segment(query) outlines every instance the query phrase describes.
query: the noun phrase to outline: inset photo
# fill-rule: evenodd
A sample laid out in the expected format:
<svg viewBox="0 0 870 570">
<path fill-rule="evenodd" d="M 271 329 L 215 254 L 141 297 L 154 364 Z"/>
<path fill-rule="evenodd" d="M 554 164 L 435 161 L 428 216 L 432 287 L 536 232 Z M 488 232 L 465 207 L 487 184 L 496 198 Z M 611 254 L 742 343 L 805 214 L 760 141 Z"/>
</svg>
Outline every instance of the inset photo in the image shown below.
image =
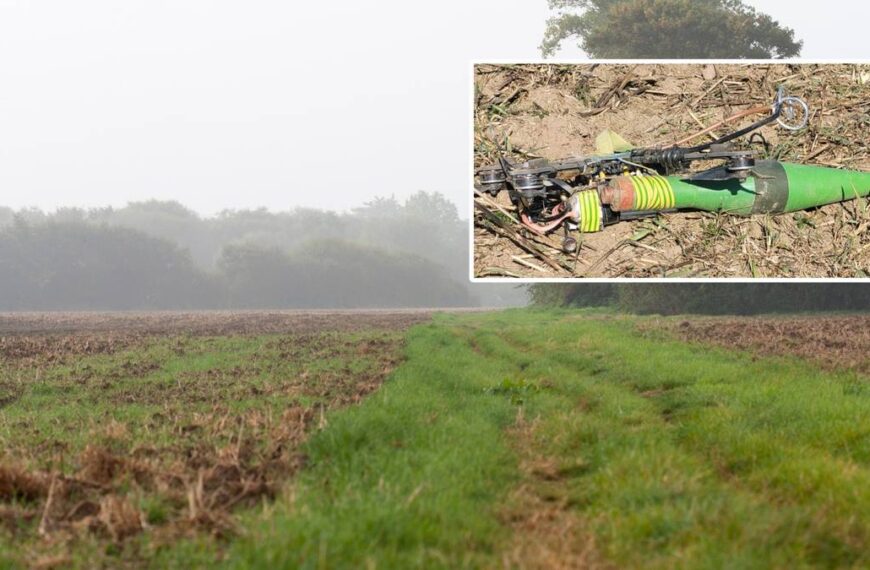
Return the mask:
<svg viewBox="0 0 870 570">
<path fill-rule="evenodd" d="M 474 64 L 474 174 L 472 278 L 476 279 L 631 278 L 868 278 L 870 267 L 870 65 L 861 63 L 709 63 Z"/>
</svg>

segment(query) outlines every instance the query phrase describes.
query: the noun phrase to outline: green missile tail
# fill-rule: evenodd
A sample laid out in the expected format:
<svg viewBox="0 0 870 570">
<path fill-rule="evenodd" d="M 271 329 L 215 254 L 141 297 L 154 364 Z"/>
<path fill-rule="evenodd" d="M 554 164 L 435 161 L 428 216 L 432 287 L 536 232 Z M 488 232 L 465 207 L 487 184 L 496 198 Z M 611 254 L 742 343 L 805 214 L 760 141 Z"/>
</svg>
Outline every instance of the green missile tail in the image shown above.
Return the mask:
<svg viewBox="0 0 870 570">
<path fill-rule="evenodd" d="M 720 212 L 743 216 L 766 213 L 786 213 L 853 199 L 870 195 L 870 173 L 768 161 L 759 161 L 745 180 L 734 179 L 719 181 L 688 180 L 673 176 L 640 175 L 615 177 L 601 194 L 602 202 L 617 212 L 650 212 L 674 209 L 688 209 Z"/>
</svg>

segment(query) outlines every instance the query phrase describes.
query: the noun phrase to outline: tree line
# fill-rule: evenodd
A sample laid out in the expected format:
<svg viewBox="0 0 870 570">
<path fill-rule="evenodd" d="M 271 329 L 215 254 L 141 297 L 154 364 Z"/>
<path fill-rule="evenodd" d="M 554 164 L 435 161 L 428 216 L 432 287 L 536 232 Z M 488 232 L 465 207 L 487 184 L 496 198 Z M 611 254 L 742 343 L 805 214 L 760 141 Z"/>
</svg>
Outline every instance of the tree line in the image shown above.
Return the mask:
<svg viewBox="0 0 870 570">
<path fill-rule="evenodd" d="M 870 308 L 866 283 L 661 283 L 612 283 L 572 284 L 537 284 L 530 287 L 532 303 L 539 306 L 588 307 L 610 307 L 631 313 L 672 315 L 676 314 L 747 315 L 770 313 L 831 312 L 867 312 Z"/>
<path fill-rule="evenodd" d="M 61 209 L 51 214 L 34 209 L 14 212 L 0 207 L 0 310 L 294 308 L 420 307 L 522 304 L 526 295 L 511 285 L 472 287 L 467 280 L 467 224 L 459 218 L 454 205 L 439 195 L 420 192 L 403 202 L 383 197 L 347 213 L 300 209 L 284 212 L 261 210 L 225 211 L 214 217 L 203 217 L 175 202 L 139 202 L 121 208 Z"/>
</svg>

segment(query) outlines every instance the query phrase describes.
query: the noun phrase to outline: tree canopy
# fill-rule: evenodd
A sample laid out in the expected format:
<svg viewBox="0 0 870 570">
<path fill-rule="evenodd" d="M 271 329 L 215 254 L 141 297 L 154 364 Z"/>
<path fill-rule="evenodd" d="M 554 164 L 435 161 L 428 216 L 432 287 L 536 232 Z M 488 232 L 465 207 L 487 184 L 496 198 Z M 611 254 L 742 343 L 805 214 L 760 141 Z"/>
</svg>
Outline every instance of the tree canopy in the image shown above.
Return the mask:
<svg viewBox="0 0 870 570">
<path fill-rule="evenodd" d="M 554 54 L 564 40 L 576 37 L 581 48 L 592 58 L 657 59 L 674 59 L 689 58 L 706 59 L 721 58 L 760 59 L 796 57 L 801 53 L 802 41 L 794 39 L 794 30 L 781 25 L 769 15 L 760 12 L 738 0 L 549 0 L 550 7 L 557 14 L 548 20 L 541 50 L 545 57 Z"/>
</svg>

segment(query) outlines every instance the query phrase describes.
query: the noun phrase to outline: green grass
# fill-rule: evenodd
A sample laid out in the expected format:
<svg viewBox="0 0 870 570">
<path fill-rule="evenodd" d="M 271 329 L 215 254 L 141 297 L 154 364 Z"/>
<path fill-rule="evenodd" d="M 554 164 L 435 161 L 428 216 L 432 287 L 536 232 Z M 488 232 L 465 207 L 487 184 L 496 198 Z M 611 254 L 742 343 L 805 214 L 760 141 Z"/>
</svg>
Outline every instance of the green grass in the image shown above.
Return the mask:
<svg viewBox="0 0 870 570">
<path fill-rule="evenodd" d="M 493 396 L 484 390 L 512 370 L 510 363 L 491 362 L 479 367 L 479 358 L 458 335 L 450 334 L 446 324 L 417 326 L 409 335 L 408 358 L 388 384 L 361 405 L 329 416 L 329 426 L 312 438 L 306 450 L 312 467 L 300 475 L 282 499 L 264 514 L 251 513 L 247 520 L 250 536 L 239 541 L 230 552 L 229 566 L 283 568 L 388 567 L 395 568 L 478 567 L 491 561 L 497 545 L 508 537 L 497 517 L 499 503 L 518 478 L 515 460 L 503 431 L 512 424 L 517 411 L 508 398 Z M 188 544 L 165 555 L 158 564 L 183 568 L 202 555 L 202 565 L 209 559 L 207 544 Z"/>
<path fill-rule="evenodd" d="M 578 544 L 594 538 L 598 559 L 626 568 L 870 568 L 870 383 L 855 374 L 827 372 L 797 358 L 764 358 L 637 334 L 634 318 L 577 312 L 515 310 L 488 314 L 438 316 L 432 324 L 416 326 L 408 335 L 405 361 L 382 388 L 359 405 L 329 413 L 326 422 L 304 445 L 309 465 L 295 477 L 274 503 L 241 512 L 243 534 L 225 544 L 217 561 L 212 538 L 202 537 L 158 550 L 150 562 L 154 567 L 311 568 L 500 568 L 518 538 L 508 520 L 518 507 L 516 489 L 539 494 L 580 520 Z M 556 466 L 544 476 L 520 467 L 531 451 L 514 440 L 518 418 L 531 429 L 532 453 Z M 159 518 L 162 506 L 146 506 Z"/>
<path fill-rule="evenodd" d="M 230 567 L 498 567 L 513 538 L 503 516 L 509 492 L 523 481 L 568 504 L 593 535 L 603 558 L 623 568 L 754 568 L 867 567 L 870 563 L 870 456 L 870 391 L 852 375 L 824 372 L 796 359 L 753 360 L 750 356 L 635 335 L 632 318 L 590 319 L 568 312 L 509 311 L 500 314 L 444 317 L 411 333 L 407 362 L 378 394 L 359 407 L 332 416 L 330 426 L 310 442 L 312 465 L 270 513 L 250 516 L 250 535 L 232 548 Z M 558 481 L 524 480 L 516 468 L 520 452 L 508 437 L 516 416 L 518 393 L 527 419 L 536 418 L 535 451 L 558 462 Z"/>
</svg>

